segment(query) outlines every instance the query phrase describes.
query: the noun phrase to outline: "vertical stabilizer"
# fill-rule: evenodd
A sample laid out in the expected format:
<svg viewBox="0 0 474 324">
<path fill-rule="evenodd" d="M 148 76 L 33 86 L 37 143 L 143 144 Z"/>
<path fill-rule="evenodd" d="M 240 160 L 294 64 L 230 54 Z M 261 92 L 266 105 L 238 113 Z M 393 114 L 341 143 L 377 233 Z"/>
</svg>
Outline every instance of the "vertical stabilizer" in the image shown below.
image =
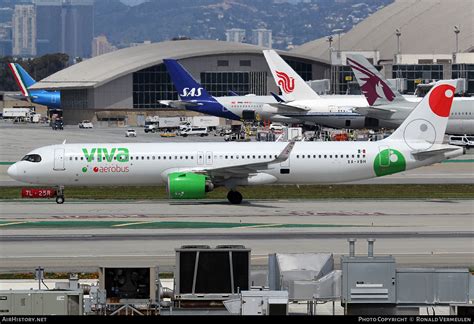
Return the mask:
<svg viewBox="0 0 474 324">
<path fill-rule="evenodd" d="M 293 70 L 274 50 L 263 50 L 263 53 L 276 83 L 280 88 L 284 97 L 289 101 L 300 100 L 313 100 L 320 99 L 320 97 L 300 76 L 300 75 Z"/>
<path fill-rule="evenodd" d="M 395 101 L 407 101 L 398 91 L 363 55 L 357 54 L 347 54 L 347 63 L 352 69 L 362 92 L 366 98 L 370 106 L 379 105 L 384 105 L 389 104 Z"/>
<path fill-rule="evenodd" d="M 29 92 L 28 88 L 37 82 L 17 63 L 9 63 L 9 66 L 13 74 L 17 84 L 20 88 L 21 91 L 24 96 L 29 96 Z"/>
<path fill-rule="evenodd" d="M 171 59 L 164 59 L 163 61 L 175 87 L 181 100 L 186 101 L 197 101 L 195 100 L 204 101 L 211 101 L 215 102 L 216 100 L 211 96 L 207 92 L 202 86 L 202 85 L 195 81 L 188 71 L 175 60 Z"/>
<path fill-rule="evenodd" d="M 430 91 L 414 109 L 410 114 L 388 139 L 393 140 L 404 140 L 410 148 L 418 150 L 426 150 L 435 144 L 441 144 L 443 141 L 451 109 L 456 87 L 456 80 L 442 80 L 437 82 Z"/>
</svg>

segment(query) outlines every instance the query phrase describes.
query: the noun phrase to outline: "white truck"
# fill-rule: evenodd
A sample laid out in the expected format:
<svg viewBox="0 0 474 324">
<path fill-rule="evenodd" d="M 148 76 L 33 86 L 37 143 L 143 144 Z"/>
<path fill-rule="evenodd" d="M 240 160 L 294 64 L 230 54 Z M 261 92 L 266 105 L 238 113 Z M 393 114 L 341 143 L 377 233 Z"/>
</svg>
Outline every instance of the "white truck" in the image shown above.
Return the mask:
<svg viewBox="0 0 474 324">
<path fill-rule="evenodd" d="M 180 129 L 181 128 L 188 127 L 196 127 L 201 128 L 205 127 L 209 130 L 215 130 L 220 124 L 219 117 L 211 116 L 194 116 L 192 117 L 188 117 L 186 121 L 181 123 Z"/>
<path fill-rule="evenodd" d="M 40 114 L 36 114 L 33 108 L 3 108 L 3 113 L 2 115 L 3 119 L 12 119 L 20 121 L 37 123 L 40 119 L 41 115 Z"/>
<path fill-rule="evenodd" d="M 160 117 L 159 120 L 159 127 L 160 129 L 164 129 L 168 128 L 169 129 L 178 128 L 182 122 L 181 117 Z"/>
</svg>

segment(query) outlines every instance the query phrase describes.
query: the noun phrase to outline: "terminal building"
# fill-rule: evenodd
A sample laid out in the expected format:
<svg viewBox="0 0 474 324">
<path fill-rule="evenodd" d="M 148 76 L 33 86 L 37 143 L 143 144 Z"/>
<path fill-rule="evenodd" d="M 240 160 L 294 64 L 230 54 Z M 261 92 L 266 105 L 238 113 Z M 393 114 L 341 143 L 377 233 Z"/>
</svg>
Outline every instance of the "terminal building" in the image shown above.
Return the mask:
<svg viewBox="0 0 474 324">
<path fill-rule="evenodd" d="M 35 84 L 32 88 L 43 88 L 61 91 L 61 102 L 65 123 L 75 123 L 83 119 L 102 121 L 113 121 L 130 125 L 143 123 L 146 116 L 151 114 L 155 115 L 159 111 L 164 112 L 166 108 L 159 104 L 159 100 L 178 100 L 177 94 L 163 63 L 163 59 L 172 58 L 177 59 L 213 96 L 227 96 L 230 90 L 242 95 L 250 94 L 266 95 L 271 91 L 279 93 L 262 52 L 263 47 L 243 43 L 202 40 L 179 40 L 144 45 L 124 49 L 98 56 L 67 68 Z M 303 55 L 281 52 L 284 59 L 306 80 L 328 79 L 330 70 L 329 62 Z M 168 115 L 174 113 L 167 111 Z"/>
<path fill-rule="evenodd" d="M 74 65 L 51 76 L 31 87 L 35 89 L 60 90 L 65 123 L 76 123 L 84 119 L 121 125 L 143 125 L 146 116 L 158 115 L 172 116 L 196 113 L 171 110 L 159 104 L 159 100 L 177 100 L 177 94 L 162 63 L 165 58 L 176 58 L 213 96 L 226 96 L 231 91 L 241 94 L 267 95 L 271 92 L 279 92 L 262 53 L 263 47 L 237 42 L 228 42 L 208 40 L 178 40 L 143 45 L 124 49 L 98 56 Z M 364 54 L 380 69 L 387 79 L 397 79 L 397 86 L 402 93 L 413 94 L 418 85 L 441 79 L 462 78 L 464 87 L 460 92 L 466 95 L 474 95 L 474 30 L 469 10 L 462 10 L 458 8 L 473 8 L 474 4 L 471 0 L 436 1 L 426 0 L 408 0 L 394 2 L 370 16 L 345 34 L 322 38 L 302 45 L 290 51 L 278 52 L 306 81 L 328 79 L 327 94 L 359 93 L 358 85 L 345 59 L 345 54 L 356 52 Z"/>
</svg>

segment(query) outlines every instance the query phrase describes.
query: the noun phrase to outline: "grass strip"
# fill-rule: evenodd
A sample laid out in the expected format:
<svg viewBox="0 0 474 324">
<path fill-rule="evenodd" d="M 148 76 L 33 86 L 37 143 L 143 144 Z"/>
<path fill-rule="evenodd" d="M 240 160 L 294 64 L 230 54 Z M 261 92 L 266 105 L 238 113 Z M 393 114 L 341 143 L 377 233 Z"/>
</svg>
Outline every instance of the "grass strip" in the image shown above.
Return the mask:
<svg viewBox="0 0 474 324">
<path fill-rule="evenodd" d="M 370 185 L 366 184 L 354 185 L 341 184 L 339 185 L 274 185 L 242 187 L 238 189 L 246 199 L 408 199 L 474 199 L 474 184 L 382 184 Z M 129 200 L 144 199 L 148 200 L 161 199 L 169 199 L 164 186 L 129 186 L 127 187 L 67 187 L 65 191 L 66 199 L 106 199 Z M 0 199 L 21 199 L 21 187 L 0 187 Z M 207 194 L 208 199 L 226 199 L 227 192 L 226 188 L 219 188 Z"/>
</svg>

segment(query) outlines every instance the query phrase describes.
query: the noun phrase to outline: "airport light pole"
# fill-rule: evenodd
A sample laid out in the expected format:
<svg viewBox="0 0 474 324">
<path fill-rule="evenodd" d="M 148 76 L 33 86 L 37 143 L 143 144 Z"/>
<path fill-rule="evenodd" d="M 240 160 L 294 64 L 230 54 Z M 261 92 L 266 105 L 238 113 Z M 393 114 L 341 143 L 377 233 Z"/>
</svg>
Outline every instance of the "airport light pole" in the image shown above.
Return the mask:
<svg viewBox="0 0 474 324">
<path fill-rule="evenodd" d="M 395 33 L 397 37 L 397 58 L 396 63 L 398 63 L 400 52 L 400 41 L 401 31 L 398 27 L 395 31 Z"/>
<path fill-rule="evenodd" d="M 328 36 L 327 40 L 329 44 L 329 61 L 331 61 L 332 48 L 333 36 Z"/>
<path fill-rule="evenodd" d="M 459 50 L 458 45 L 458 36 L 460 32 L 460 30 L 459 26 L 455 25 L 457 26 L 454 26 L 454 31 L 456 39 L 456 44 L 455 53 L 458 53 Z"/>
</svg>

